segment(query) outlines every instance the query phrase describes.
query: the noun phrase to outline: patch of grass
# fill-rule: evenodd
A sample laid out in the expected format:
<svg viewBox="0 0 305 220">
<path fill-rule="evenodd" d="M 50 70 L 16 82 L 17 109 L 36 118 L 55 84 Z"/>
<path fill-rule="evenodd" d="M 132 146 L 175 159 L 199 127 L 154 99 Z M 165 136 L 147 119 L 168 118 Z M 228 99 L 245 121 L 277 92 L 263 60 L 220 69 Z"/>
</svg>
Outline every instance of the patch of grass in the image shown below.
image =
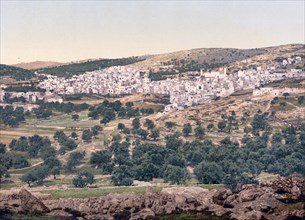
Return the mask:
<svg viewBox="0 0 305 220">
<path fill-rule="evenodd" d="M 46 181 L 42 184 L 45 186 L 50 187 L 48 186 L 63 185 L 72 185 L 72 179 L 57 179 L 50 181 Z"/>
<path fill-rule="evenodd" d="M 35 167 L 42 165 L 40 163 L 39 165 L 31 167 L 24 168 L 20 169 L 12 169 L 8 171 L 10 175 L 11 174 L 24 174 L 29 171 L 35 169 Z"/>
<path fill-rule="evenodd" d="M 18 185 L 14 183 L 1 183 L 0 186 L 0 190 L 9 190 L 14 187 L 17 187 Z"/>
<path fill-rule="evenodd" d="M 271 111 L 290 111 L 295 109 L 295 107 L 293 105 L 289 104 L 288 105 L 287 101 L 285 106 L 279 105 L 275 105 L 271 107 Z"/>
<path fill-rule="evenodd" d="M 224 189 L 224 188 L 223 184 L 198 184 L 197 186 L 210 190 L 215 190 L 213 189 L 219 190 Z"/>
<path fill-rule="evenodd" d="M 101 169 L 97 169 L 93 167 L 92 167 L 89 165 L 85 165 L 83 166 L 74 168 L 72 171 L 68 171 L 64 169 L 62 171 L 61 169 L 61 174 L 65 175 L 74 174 L 78 174 L 80 171 L 87 170 L 93 174 L 94 175 L 103 175 L 103 171 Z"/>
<path fill-rule="evenodd" d="M 146 190 L 146 187 L 116 187 L 118 188 L 114 188 L 94 189 L 72 189 L 58 190 L 54 190 L 40 191 L 41 193 L 45 193 L 50 194 L 51 197 L 55 199 L 64 198 L 85 198 L 94 197 L 105 196 L 111 193 L 131 193 L 144 194 Z M 162 188 L 160 187 L 154 187 L 153 190 L 154 192 L 158 192 L 162 190 Z"/>
</svg>

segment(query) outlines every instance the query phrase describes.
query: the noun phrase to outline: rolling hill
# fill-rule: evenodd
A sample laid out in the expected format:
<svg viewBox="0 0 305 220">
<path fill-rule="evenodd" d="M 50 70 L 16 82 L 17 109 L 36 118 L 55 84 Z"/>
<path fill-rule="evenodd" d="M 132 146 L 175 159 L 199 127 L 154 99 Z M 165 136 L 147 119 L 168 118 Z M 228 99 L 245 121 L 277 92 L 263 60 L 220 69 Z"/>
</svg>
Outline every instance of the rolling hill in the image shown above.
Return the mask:
<svg viewBox="0 0 305 220">
<path fill-rule="evenodd" d="M 43 73 L 54 75 L 62 77 L 72 77 L 73 75 L 77 75 L 82 74 L 88 71 L 93 71 L 98 69 L 101 68 L 101 69 L 113 66 L 122 66 L 132 64 L 143 60 L 145 58 L 141 57 L 130 57 L 126 58 L 110 59 L 88 60 L 83 62 L 82 61 L 70 63 L 65 65 L 54 67 L 37 69 L 38 72 Z"/>
<path fill-rule="evenodd" d="M 166 71 L 174 71 L 179 72 L 196 71 L 203 69 L 207 70 L 225 66 L 229 67 L 233 69 L 244 66 L 244 64 L 248 66 L 252 64 L 257 65 L 275 64 L 274 58 L 286 58 L 292 56 L 305 56 L 305 44 L 290 44 L 288 45 L 284 45 L 272 47 L 249 49 L 219 48 L 206 48 L 186 50 L 175 52 L 155 55 L 143 61 L 131 65 L 129 66 L 149 70 L 152 72 L 160 72 L 166 73 Z"/>
<path fill-rule="evenodd" d="M 31 70 L 35 69 L 51 67 L 63 65 L 64 63 L 49 61 L 33 61 L 35 62 L 22 63 L 14 64 L 11 66 L 19 67 L 24 69 Z"/>
<path fill-rule="evenodd" d="M 9 77 L 18 81 L 21 80 L 28 80 L 34 77 L 35 75 L 32 71 L 17 67 L 1 64 L 0 65 L 0 77 Z"/>
</svg>

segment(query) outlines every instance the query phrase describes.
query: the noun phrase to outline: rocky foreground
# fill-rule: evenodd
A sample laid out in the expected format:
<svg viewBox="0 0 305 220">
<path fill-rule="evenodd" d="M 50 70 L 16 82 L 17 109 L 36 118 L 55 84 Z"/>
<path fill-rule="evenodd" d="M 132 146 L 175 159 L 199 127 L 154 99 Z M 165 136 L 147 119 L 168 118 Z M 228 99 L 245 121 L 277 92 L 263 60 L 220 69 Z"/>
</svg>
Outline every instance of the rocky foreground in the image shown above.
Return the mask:
<svg viewBox="0 0 305 220">
<path fill-rule="evenodd" d="M 305 219 L 305 178 L 300 176 L 290 176 L 292 177 L 280 178 L 264 184 L 256 185 L 245 185 L 240 192 L 234 193 L 229 189 L 209 191 L 199 187 L 178 187 L 164 188 L 161 192 L 155 193 L 148 191 L 142 195 L 129 193 L 123 194 L 113 194 L 96 198 L 80 199 L 63 199 L 57 200 L 49 198 L 46 196 L 35 196 L 25 189 L 18 191 L 0 191 L 0 216 L 6 213 L 15 213 L 40 214 L 59 217 L 59 219 L 92 219 L 96 220 L 111 219 L 153 219 L 155 216 L 174 213 L 178 211 L 188 211 L 200 213 L 209 213 L 215 216 L 226 216 L 232 219 L 244 220 L 275 219 L 273 220 L 290 219 Z"/>
</svg>

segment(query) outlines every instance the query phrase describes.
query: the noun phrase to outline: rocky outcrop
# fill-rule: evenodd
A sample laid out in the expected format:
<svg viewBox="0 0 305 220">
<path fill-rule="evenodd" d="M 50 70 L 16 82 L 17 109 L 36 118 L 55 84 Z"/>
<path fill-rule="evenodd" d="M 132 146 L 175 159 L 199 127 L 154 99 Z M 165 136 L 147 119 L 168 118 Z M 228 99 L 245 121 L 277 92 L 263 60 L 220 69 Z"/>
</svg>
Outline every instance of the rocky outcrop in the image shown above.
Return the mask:
<svg viewBox="0 0 305 220">
<path fill-rule="evenodd" d="M 233 193 L 229 189 L 219 190 L 213 190 L 209 191 L 199 187 L 177 187 L 165 188 L 160 192 L 156 193 L 149 191 L 144 194 L 135 194 L 131 193 L 121 194 L 113 194 L 106 196 L 96 198 L 78 199 L 64 199 L 54 200 L 47 198 L 40 200 L 24 189 L 18 193 L 4 194 L 0 191 L 0 209 L 6 208 L 20 212 L 48 212 L 48 215 L 70 219 L 76 218 L 81 219 L 133 219 L 144 219 L 158 215 L 165 214 L 170 214 L 178 211 L 188 211 L 201 213 L 208 212 L 218 216 L 229 216 L 233 219 L 244 220 L 253 220 L 268 219 L 272 220 L 291 219 L 305 219 L 305 182 L 303 177 L 297 176 L 277 179 L 268 183 L 257 185 L 245 185 L 239 193 Z M 13 208 L 18 206 L 18 210 Z"/>
<path fill-rule="evenodd" d="M 37 198 L 32 194 L 24 188 L 23 187 L 19 193 L 20 205 L 20 211 L 24 213 L 46 213 L 50 211 L 43 203 L 40 199 Z"/>
<path fill-rule="evenodd" d="M 24 188 L 22 188 L 19 192 L 17 191 L 1 191 L 0 194 L 0 210 L 6 210 L 7 212 L 20 213 L 26 213 L 39 214 L 46 213 L 50 211 L 39 198 L 35 197 L 34 195 Z"/>
</svg>

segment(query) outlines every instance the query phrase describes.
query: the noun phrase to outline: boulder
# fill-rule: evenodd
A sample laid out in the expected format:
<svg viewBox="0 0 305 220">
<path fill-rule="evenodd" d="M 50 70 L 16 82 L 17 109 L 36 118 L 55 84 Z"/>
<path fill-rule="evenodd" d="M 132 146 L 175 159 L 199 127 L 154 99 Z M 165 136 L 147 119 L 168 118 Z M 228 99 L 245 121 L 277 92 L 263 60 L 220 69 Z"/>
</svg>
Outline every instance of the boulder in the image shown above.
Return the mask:
<svg viewBox="0 0 305 220">
<path fill-rule="evenodd" d="M 22 188 L 19 193 L 20 205 L 20 212 L 25 213 L 46 213 L 50 211 L 44 204 L 42 201 L 33 195 L 27 190 L 24 188 Z"/>
<path fill-rule="evenodd" d="M 130 220 L 139 220 L 143 219 L 143 220 L 149 217 L 155 217 L 155 213 L 150 209 L 149 208 L 145 208 L 140 211 L 136 213 L 133 213 L 131 216 Z"/>
<path fill-rule="evenodd" d="M 46 215 L 56 217 L 67 219 L 73 219 L 73 215 L 63 210 L 52 210 L 52 211 L 46 214 Z"/>
</svg>

